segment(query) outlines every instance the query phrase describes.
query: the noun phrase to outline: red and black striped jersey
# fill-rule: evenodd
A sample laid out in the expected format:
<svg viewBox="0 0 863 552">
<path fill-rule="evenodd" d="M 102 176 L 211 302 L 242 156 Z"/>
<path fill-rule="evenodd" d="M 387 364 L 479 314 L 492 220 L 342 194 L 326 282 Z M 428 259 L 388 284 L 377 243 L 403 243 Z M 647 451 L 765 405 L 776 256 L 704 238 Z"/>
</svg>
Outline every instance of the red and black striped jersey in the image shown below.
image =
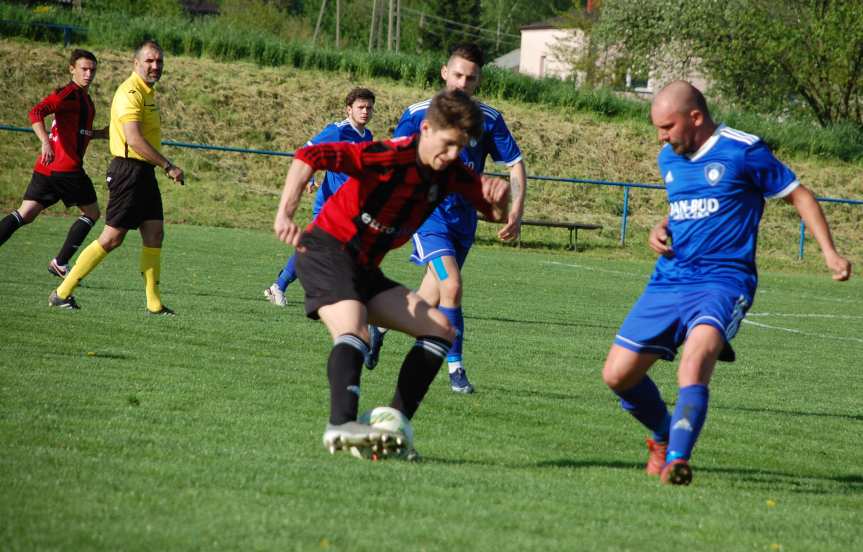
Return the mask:
<svg viewBox="0 0 863 552">
<path fill-rule="evenodd" d="M 75 172 L 83 170 L 84 155 L 92 135 L 92 126 L 96 108 L 87 92 L 73 81 L 64 87 L 56 90 L 39 102 L 29 113 L 29 120 L 34 124 L 42 121 L 50 114 L 54 114 L 54 120 L 49 133 L 54 155 L 53 161 L 48 165 L 43 165 L 38 157 L 34 167 L 34 171 L 50 176 L 52 172 Z"/>
<path fill-rule="evenodd" d="M 442 200 L 450 193 L 460 193 L 488 218 L 493 218 L 492 206 L 483 197 L 480 177 L 457 160 L 440 172 L 419 166 L 417 151 L 419 135 L 405 138 L 356 144 L 343 142 L 314 145 L 298 149 L 295 158 L 318 170 L 330 170 L 347 174 L 349 178 L 337 192 L 329 198 L 316 218 L 306 230 L 316 226 L 343 242 L 361 265 L 379 265 L 387 252 L 405 243 Z"/>
</svg>

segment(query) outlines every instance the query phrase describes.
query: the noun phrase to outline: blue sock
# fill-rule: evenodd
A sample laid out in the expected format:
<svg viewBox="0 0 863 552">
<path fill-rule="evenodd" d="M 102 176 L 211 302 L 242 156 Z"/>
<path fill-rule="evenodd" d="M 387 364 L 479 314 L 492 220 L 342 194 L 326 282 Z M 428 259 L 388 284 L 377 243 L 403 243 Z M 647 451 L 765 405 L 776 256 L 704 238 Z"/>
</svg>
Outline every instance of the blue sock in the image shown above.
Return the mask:
<svg viewBox="0 0 863 552">
<path fill-rule="evenodd" d="M 296 259 L 296 254 L 293 254 L 288 260 L 277 278 L 276 283 L 281 291 L 285 291 L 289 284 L 296 280 L 297 277 L 295 269 Z"/>
<path fill-rule="evenodd" d="M 464 321 L 461 307 L 450 308 L 446 307 L 437 307 L 446 317 L 452 326 L 456 331 L 456 336 L 451 348 L 448 352 L 447 357 L 447 362 L 460 362 L 462 359 L 462 351 L 464 327 Z"/>
<path fill-rule="evenodd" d="M 654 382 L 646 375 L 640 382 L 633 387 L 623 392 L 614 391 L 620 398 L 620 404 L 623 409 L 633 415 L 636 419 L 653 432 L 653 439 L 658 442 L 668 442 L 669 437 L 670 417 L 665 403 L 662 399 L 659 391 Z"/>
<path fill-rule="evenodd" d="M 705 422 L 709 399 L 709 391 L 707 385 L 697 384 L 680 388 L 678 400 L 671 421 L 671 427 L 669 444 L 666 462 L 670 462 L 678 458 L 689 459 L 700 432 Z"/>
</svg>

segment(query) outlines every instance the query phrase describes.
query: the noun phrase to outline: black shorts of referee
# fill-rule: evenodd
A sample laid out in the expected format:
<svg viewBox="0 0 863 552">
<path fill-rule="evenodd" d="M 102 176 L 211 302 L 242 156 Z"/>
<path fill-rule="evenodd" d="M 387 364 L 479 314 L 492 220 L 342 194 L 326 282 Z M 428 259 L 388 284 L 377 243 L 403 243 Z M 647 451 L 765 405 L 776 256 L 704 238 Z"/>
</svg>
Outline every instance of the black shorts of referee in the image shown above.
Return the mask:
<svg viewBox="0 0 863 552">
<path fill-rule="evenodd" d="M 62 200 L 66 207 L 89 205 L 97 202 L 97 197 L 91 178 L 82 170 L 73 172 L 53 172 L 50 176 L 34 171 L 29 184 L 24 194 L 24 199 L 34 201 L 46 208 Z"/>
<path fill-rule="evenodd" d="M 363 266 L 358 264 L 353 253 L 339 240 L 317 227 L 301 235 L 297 250 L 296 271 L 305 293 L 305 311 L 309 318 L 318 319 L 318 309 L 345 300 L 357 300 L 365 305 L 378 294 L 401 285 L 385 276 L 378 266 Z"/>
<path fill-rule="evenodd" d="M 137 159 L 114 157 L 110 163 L 106 177 L 109 195 L 106 211 L 106 225 L 116 228 L 135 229 L 145 220 L 164 220 L 162 200 L 155 174 L 154 165 Z"/>
</svg>

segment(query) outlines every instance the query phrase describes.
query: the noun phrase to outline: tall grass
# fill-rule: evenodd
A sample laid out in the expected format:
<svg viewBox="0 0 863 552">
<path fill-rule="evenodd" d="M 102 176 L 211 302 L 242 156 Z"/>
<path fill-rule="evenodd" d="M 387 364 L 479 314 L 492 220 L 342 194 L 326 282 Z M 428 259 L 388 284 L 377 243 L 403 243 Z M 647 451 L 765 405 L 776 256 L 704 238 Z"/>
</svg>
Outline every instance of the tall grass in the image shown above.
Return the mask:
<svg viewBox="0 0 863 552">
<path fill-rule="evenodd" d="M 294 41 L 285 41 L 275 35 L 234 25 L 220 18 L 192 20 L 181 17 L 128 16 L 116 13 L 89 13 L 85 16 L 69 10 L 33 10 L 0 3 L 0 34 L 40 41 L 63 41 L 63 30 L 44 25 L 62 24 L 75 26 L 70 38 L 75 42 L 113 49 L 131 49 L 146 38 L 156 38 L 171 55 L 204 56 L 223 61 L 248 60 L 264 66 L 291 66 L 296 68 L 346 72 L 359 77 L 392 79 L 412 86 L 433 87 L 438 85 L 441 60 L 439 56 L 383 52 L 368 53 L 361 50 L 337 50 Z M 623 98 L 608 89 L 579 88 L 572 82 L 552 78 L 538 79 L 490 66 L 484 69 L 480 94 L 485 97 L 525 102 L 595 113 L 603 117 L 645 121 L 648 113 L 646 102 Z M 863 161 L 863 128 L 851 124 L 822 128 L 808 121 L 781 120 L 758 114 L 721 111 L 717 118 L 763 137 L 768 143 L 787 152 L 857 162 Z"/>
</svg>

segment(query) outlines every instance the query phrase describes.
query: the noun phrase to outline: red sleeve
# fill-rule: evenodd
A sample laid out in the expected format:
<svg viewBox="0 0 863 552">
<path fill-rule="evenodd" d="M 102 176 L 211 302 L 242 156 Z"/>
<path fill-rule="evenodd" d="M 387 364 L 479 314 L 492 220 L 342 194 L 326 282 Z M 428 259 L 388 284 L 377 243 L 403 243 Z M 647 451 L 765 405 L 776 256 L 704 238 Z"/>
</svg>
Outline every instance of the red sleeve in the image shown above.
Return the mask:
<svg viewBox="0 0 863 552">
<path fill-rule="evenodd" d="M 472 204 L 486 219 L 491 220 L 494 218 L 493 208 L 491 204 L 484 199 L 482 191 L 482 182 L 479 176 L 472 170 L 462 164 L 459 160 L 457 165 L 452 165 L 449 181 L 449 190 L 460 194 Z"/>
<path fill-rule="evenodd" d="M 315 171 L 322 170 L 327 170 L 344 173 L 353 176 L 359 176 L 362 172 L 364 167 L 363 158 L 363 150 L 374 142 L 357 144 L 346 142 L 332 142 L 306 146 L 296 151 L 295 158 L 311 166 Z"/>
<path fill-rule="evenodd" d="M 73 89 L 69 85 L 52 93 L 43 99 L 35 106 L 31 110 L 28 115 L 31 124 L 41 122 L 50 114 L 56 113 L 62 101 Z"/>
</svg>

